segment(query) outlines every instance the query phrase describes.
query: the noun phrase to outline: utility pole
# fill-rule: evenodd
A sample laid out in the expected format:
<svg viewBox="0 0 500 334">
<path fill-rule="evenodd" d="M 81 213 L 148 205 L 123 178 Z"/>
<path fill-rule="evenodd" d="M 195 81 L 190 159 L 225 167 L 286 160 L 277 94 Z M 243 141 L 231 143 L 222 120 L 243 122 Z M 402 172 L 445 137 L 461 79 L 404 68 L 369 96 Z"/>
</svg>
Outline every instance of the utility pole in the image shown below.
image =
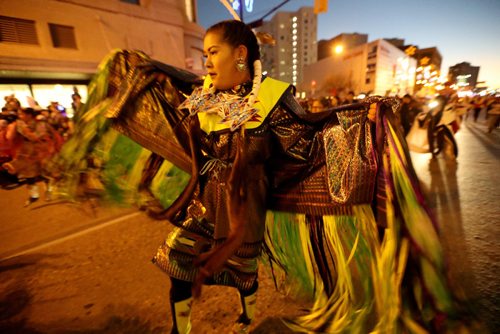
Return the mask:
<svg viewBox="0 0 500 334">
<path fill-rule="evenodd" d="M 241 22 L 245 23 L 244 22 L 244 17 L 243 19 L 244 11 L 244 1 L 246 0 L 239 0 L 239 12 L 240 12 L 239 14 Z"/>
</svg>

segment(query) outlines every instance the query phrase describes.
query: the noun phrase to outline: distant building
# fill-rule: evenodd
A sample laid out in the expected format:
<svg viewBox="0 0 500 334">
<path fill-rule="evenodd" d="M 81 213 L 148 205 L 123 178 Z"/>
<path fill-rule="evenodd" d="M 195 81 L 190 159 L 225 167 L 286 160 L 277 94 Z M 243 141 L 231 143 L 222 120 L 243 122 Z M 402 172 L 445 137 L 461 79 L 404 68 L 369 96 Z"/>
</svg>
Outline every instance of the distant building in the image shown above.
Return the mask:
<svg viewBox="0 0 500 334">
<path fill-rule="evenodd" d="M 295 84 L 302 81 L 303 69 L 306 65 L 316 62 L 317 58 L 317 16 L 314 12 L 312 7 L 303 7 L 295 12 L 277 12 L 270 21 L 265 21 L 261 27 L 257 28 L 258 31 L 269 33 L 273 36 L 276 42 L 275 46 L 263 45 L 261 48 L 263 70 L 268 72 L 269 76 Z"/>
<path fill-rule="evenodd" d="M 116 48 L 141 50 L 153 58 L 183 68 L 201 71 L 203 67 L 202 51 L 204 29 L 196 23 L 196 0 L 169 0 L 153 1 L 131 0 L 110 0 L 106 1 L 88 0 L 26 0 L 22 1 L 1 1 L 0 28 L 0 97 L 14 93 L 25 107 L 27 96 L 32 96 L 44 107 L 51 101 L 58 101 L 67 108 L 71 105 L 72 86 L 76 86 L 85 101 L 86 86 L 101 60 L 111 51 Z"/>
<path fill-rule="evenodd" d="M 441 69 L 442 57 L 437 47 L 428 47 L 430 48 L 417 49 L 415 53 L 415 58 L 416 58 L 418 62 L 418 66 L 420 66 L 433 65 L 434 69 L 440 71 Z"/>
<path fill-rule="evenodd" d="M 441 75 L 441 71 L 442 57 L 437 47 L 430 47 L 428 48 L 420 49 L 416 48 L 414 56 L 417 60 L 417 70 L 415 86 L 415 92 L 422 90 L 432 90 L 438 83 Z"/>
<path fill-rule="evenodd" d="M 471 64 L 467 62 L 462 62 L 450 67 L 448 73 L 448 80 L 455 84 L 459 87 L 472 89 L 476 88 L 479 71 L 480 67 L 478 66 L 471 66 Z"/>
<path fill-rule="evenodd" d="M 383 39 L 395 46 L 402 50 L 405 50 L 405 41 L 404 39 L 396 38 L 385 38 Z"/>
<path fill-rule="evenodd" d="M 329 40 L 320 40 L 318 43 L 318 60 L 333 56 L 336 53 L 347 52 L 352 49 L 360 45 L 367 43 L 368 39 L 368 34 L 350 33 L 342 33 Z"/>
<path fill-rule="evenodd" d="M 407 93 L 413 94 L 416 65 L 416 60 L 408 56 L 401 50 L 383 39 L 379 39 L 356 47 L 346 52 L 322 59 L 315 63 L 304 67 L 304 80 L 298 85 L 298 92 L 301 97 L 314 97 L 331 95 L 342 90 L 354 91 L 355 94 L 368 93 L 379 95 L 397 95 L 401 96 Z"/>
</svg>

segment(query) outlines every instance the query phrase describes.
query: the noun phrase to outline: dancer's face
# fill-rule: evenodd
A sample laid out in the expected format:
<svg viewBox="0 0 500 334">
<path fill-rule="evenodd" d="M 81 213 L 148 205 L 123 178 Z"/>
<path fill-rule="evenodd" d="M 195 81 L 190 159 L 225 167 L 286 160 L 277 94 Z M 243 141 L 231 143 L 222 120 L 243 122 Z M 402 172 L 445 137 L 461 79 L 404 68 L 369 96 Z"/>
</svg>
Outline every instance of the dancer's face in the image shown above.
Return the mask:
<svg viewBox="0 0 500 334">
<path fill-rule="evenodd" d="M 206 57 L 205 66 L 208 72 L 216 89 L 222 90 L 231 88 L 248 80 L 250 77 L 248 70 L 244 72 L 238 72 L 236 65 L 238 58 L 246 59 L 246 48 L 242 46 L 235 48 L 224 42 L 218 32 L 210 32 L 205 35 L 204 42 L 204 56 Z"/>
</svg>

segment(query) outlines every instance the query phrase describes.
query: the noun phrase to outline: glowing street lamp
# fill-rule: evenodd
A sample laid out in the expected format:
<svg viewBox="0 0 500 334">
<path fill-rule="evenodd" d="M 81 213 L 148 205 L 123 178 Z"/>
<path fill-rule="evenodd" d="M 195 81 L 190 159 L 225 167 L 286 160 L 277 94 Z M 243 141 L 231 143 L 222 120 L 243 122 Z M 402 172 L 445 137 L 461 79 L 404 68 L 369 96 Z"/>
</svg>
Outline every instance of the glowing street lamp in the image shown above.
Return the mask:
<svg viewBox="0 0 500 334">
<path fill-rule="evenodd" d="M 340 54 L 344 51 L 344 47 L 341 45 L 336 45 L 334 48 L 334 53 L 336 54 Z"/>
</svg>

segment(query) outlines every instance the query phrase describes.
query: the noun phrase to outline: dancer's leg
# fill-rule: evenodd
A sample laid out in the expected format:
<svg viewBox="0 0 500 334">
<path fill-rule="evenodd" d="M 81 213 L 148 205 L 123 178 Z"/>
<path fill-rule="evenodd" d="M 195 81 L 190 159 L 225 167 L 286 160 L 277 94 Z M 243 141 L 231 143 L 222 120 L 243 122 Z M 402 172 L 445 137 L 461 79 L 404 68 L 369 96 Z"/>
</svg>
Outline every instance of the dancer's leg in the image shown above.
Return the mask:
<svg viewBox="0 0 500 334">
<path fill-rule="evenodd" d="M 190 320 L 192 300 L 193 299 L 191 293 L 192 283 L 190 282 L 179 280 L 171 277 L 170 301 L 173 324 L 171 334 L 188 334 L 191 330 L 191 324 Z"/>
</svg>

